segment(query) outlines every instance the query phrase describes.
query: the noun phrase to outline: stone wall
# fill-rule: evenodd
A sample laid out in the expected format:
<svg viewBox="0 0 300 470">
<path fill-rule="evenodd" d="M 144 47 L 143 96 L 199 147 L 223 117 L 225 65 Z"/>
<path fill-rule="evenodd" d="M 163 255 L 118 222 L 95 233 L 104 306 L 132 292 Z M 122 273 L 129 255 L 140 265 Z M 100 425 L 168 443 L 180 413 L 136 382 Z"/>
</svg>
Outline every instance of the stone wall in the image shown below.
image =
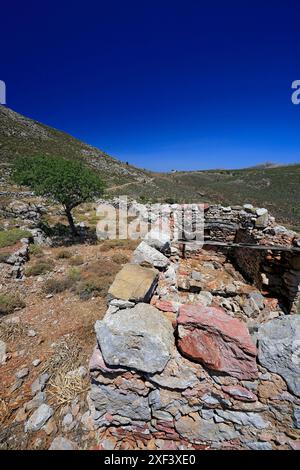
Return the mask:
<svg viewBox="0 0 300 470">
<path fill-rule="evenodd" d="M 158 230 L 151 233 L 135 250 L 131 262 L 122 268 L 109 290 L 107 314 L 95 324 L 97 342 L 90 364 L 91 381 L 90 404 L 90 418 L 99 434 L 100 447 L 112 449 L 121 440 L 127 448 L 170 449 L 210 448 L 217 449 L 300 449 L 299 413 L 300 409 L 300 317 L 296 315 L 285 315 L 275 299 L 266 298 L 253 286 L 247 283 L 222 254 L 199 249 L 182 261 L 165 234 L 158 235 Z M 259 214 L 254 217 L 241 213 L 242 230 L 263 231 L 255 225 Z M 235 223 L 228 222 L 220 229 L 219 235 L 236 239 L 237 229 L 232 230 Z M 299 259 L 291 256 L 284 260 L 283 264 L 298 273 Z M 257 271 L 265 262 L 266 255 L 261 257 L 248 272 L 256 281 Z M 207 210 L 207 218 L 215 219 L 223 208 Z M 260 240 L 271 242 L 265 231 Z M 244 254 L 244 265 L 246 270 L 248 254 Z M 226 207 L 225 215 L 231 211 Z"/>
</svg>

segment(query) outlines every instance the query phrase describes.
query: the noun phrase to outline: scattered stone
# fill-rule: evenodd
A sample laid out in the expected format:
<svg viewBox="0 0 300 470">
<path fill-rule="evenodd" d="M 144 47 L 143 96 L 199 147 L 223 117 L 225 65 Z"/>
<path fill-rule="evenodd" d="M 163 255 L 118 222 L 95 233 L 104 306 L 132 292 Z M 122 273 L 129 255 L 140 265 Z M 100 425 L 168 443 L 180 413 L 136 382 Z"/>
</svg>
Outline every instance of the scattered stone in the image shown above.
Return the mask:
<svg viewBox="0 0 300 470">
<path fill-rule="evenodd" d="M 24 368 L 22 369 L 18 371 L 17 371 L 15 375 L 17 379 L 22 379 L 29 375 L 29 370 L 28 368 Z"/>
<path fill-rule="evenodd" d="M 52 418 L 50 418 L 48 422 L 43 426 L 43 429 L 47 435 L 55 434 L 57 431 L 57 426 L 54 419 Z"/>
<path fill-rule="evenodd" d="M 77 445 L 73 442 L 68 439 L 61 436 L 57 436 L 52 442 L 50 448 L 49 446 L 49 450 L 75 450 L 77 449 Z"/>
<path fill-rule="evenodd" d="M 35 337 L 37 334 L 35 330 L 31 329 L 30 329 L 27 334 L 28 334 L 29 337 Z"/>
<path fill-rule="evenodd" d="M 73 417 L 72 413 L 67 413 L 64 417 L 62 422 L 62 426 L 69 426 L 73 421 Z"/>
<path fill-rule="evenodd" d="M 96 322 L 95 328 L 97 337 L 105 362 L 110 366 L 118 366 L 127 367 L 149 373 L 162 372 L 172 354 L 174 343 L 173 329 L 171 323 L 163 317 L 157 309 L 147 304 L 140 303 L 133 308 L 124 310 L 113 315 Z"/>
<path fill-rule="evenodd" d="M 300 397 L 300 350 L 299 346 L 300 342 L 300 315 L 289 315 L 274 319 L 260 326 L 258 333 L 258 354 L 259 362 L 267 369 L 282 376 L 286 382 L 290 391 Z"/>
<path fill-rule="evenodd" d="M 29 411 L 33 409 L 37 408 L 46 401 L 46 394 L 43 392 L 38 392 L 33 399 L 26 403 L 25 406 L 26 411 Z"/>
<path fill-rule="evenodd" d="M 39 359 L 34 359 L 36 360 L 32 361 L 32 365 L 35 367 L 37 367 L 41 362 L 41 360 Z"/>
<path fill-rule="evenodd" d="M 179 311 L 178 324 L 179 341 L 178 342 L 179 349 L 188 357 L 204 364 L 208 367 L 213 370 L 225 372 L 235 377 L 242 379 L 249 379 L 256 378 L 258 373 L 255 359 L 256 355 L 256 348 L 252 341 L 246 325 L 240 321 L 227 315 L 221 308 L 205 307 L 198 305 L 190 305 L 186 304 L 181 306 Z"/>
<path fill-rule="evenodd" d="M 149 301 L 157 284 L 158 276 L 158 271 L 151 268 L 147 268 L 134 264 L 126 264 L 116 276 L 114 281 L 110 288 L 108 293 L 110 297 L 127 301 L 140 302 L 145 302 Z"/>
<path fill-rule="evenodd" d="M 46 385 L 46 384 L 50 377 L 48 373 L 45 373 L 37 377 L 37 379 L 32 383 L 31 387 L 32 395 L 34 395 L 39 392 L 43 391 Z"/>
<path fill-rule="evenodd" d="M 166 268 L 170 263 L 169 259 L 164 255 L 160 252 L 143 241 L 142 241 L 133 253 L 132 262 L 141 265 L 145 264 L 153 267 L 160 268 Z"/>
<path fill-rule="evenodd" d="M 53 414 L 53 409 L 49 406 L 47 404 L 43 404 L 39 406 L 39 407 L 31 416 L 28 420 L 25 425 L 25 432 L 32 431 L 37 431 L 43 427 L 44 425 L 50 418 Z"/>
<path fill-rule="evenodd" d="M 296 407 L 295 406 L 293 417 L 294 415 L 294 419 L 295 427 L 298 429 L 300 429 L 300 406 Z"/>
</svg>

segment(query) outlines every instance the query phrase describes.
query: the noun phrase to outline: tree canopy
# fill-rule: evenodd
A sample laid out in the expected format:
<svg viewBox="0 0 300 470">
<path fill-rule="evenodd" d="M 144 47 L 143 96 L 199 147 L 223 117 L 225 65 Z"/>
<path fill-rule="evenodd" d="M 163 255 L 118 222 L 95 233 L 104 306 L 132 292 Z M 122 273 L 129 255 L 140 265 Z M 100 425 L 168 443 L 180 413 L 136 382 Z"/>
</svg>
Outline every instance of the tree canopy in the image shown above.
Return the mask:
<svg viewBox="0 0 300 470">
<path fill-rule="evenodd" d="M 85 166 L 83 162 L 78 160 L 68 160 L 63 158 L 50 156 L 36 156 L 28 158 L 20 158 L 16 160 L 13 170 L 12 178 L 17 184 L 29 186 L 37 195 L 51 198 L 63 205 L 72 230 L 75 234 L 76 231 L 71 214 L 72 209 L 80 204 L 91 200 L 95 197 L 103 195 L 104 184 L 97 174 Z"/>
</svg>

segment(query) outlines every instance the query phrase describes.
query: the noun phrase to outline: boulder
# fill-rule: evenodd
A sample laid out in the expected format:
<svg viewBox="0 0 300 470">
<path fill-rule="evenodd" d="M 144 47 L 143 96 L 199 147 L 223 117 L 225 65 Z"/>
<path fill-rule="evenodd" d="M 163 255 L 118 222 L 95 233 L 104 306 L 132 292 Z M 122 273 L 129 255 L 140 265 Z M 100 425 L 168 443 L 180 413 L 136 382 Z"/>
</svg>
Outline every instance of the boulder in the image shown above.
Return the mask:
<svg viewBox="0 0 300 470">
<path fill-rule="evenodd" d="M 267 369 L 272 372 L 279 374 L 285 380 L 290 391 L 300 397 L 300 315 L 287 315 L 272 320 L 262 325 L 258 331 L 258 358 L 260 363 Z"/>
<path fill-rule="evenodd" d="M 177 321 L 179 338 L 178 345 L 181 352 L 188 357 L 203 364 L 212 370 L 224 372 L 240 379 L 249 379 L 256 378 L 258 374 L 256 362 L 256 348 L 252 341 L 246 324 L 228 315 L 221 308 L 205 307 L 201 305 L 193 305 L 185 304 L 180 307 L 179 314 Z"/>
<path fill-rule="evenodd" d="M 163 253 L 168 252 L 170 249 L 170 236 L 165 232 L 164 232 L 158 228 L 154 228 L 148 232 L 145 237 L 144 240 L 148 245 L 158 250 Z"/>
<path fill-rule="evenodd" d="M 156 308 L 148 304 L 141 303 L 132 308 L 121 310 L 112 315 L 106 315 L 103 320 L 96 322 L 95 328 L 98 342 L 104 358 L 105 362 L 108 366 L 118 366 L 130 368 L 149 373 L 161 372 L 165 367 L 173 351 L 174 343 L 173 328 L 171 322 L 164 317 Z"/>
<path fill-rule="evenodd" d="M 132 262 L 136 264 L 144 265 L 148 265 L 153 267 L 162 268 L 166 268 L 170 263 L 169 259 L 164 255 L 160 252 L 151 246 L 149 246 L 146 242 L 142 241 L 133 253 Z"/>
<path fill-rule="evenodd" d="M 114 281 L 109 289 L 108 294 L 111 299 L 120 299 L 126 301 L 141 302 L 145 302 L 149 301 L 157 284 L 158 278 L 158 271 L 154 269 L 142 267 L 136 264 L 126 264 L 116 276 Z"/>
</svg>

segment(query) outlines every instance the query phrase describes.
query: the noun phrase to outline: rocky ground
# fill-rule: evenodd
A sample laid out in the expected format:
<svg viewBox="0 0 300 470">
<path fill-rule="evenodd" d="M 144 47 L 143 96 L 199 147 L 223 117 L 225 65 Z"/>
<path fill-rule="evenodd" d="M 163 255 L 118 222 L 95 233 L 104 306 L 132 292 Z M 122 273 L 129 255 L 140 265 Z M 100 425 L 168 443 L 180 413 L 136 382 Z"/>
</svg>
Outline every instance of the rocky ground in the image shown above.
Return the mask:
<svg viewBox="0 0 300 470">
<path fill-rule="evenodd" d="M 281 359 L 291 353 L 291 344 L 299 339 L 298 315 L 286 315 L 277 297 L 266 288 L 259 289 L 243 277 L 226 252 L 201 249 L 182 258 L 180 250 L 163 242 L 146 240 L 139 245 L 131 241 L 97 241 L 92 235 L 97 221 L 92 204 L 81 207 L 75 214 L 82 236 L 74 242 L 62 224 L 64 220 L 59 208 L 27 194 L 18 201 L 13 195 L 2 210 L 0 246 L 0 367 L 2 379 L 0 385 L 0 448 L 5 449 L 213 449 L 223 448 L 246 449 L 298 449 L 300 445 L 299 422 L 299 371 Z M 281 334 L 288 340 L 281 344 Z M 49 232 L 44 227 L 56 228 Z"/>
</svg>

